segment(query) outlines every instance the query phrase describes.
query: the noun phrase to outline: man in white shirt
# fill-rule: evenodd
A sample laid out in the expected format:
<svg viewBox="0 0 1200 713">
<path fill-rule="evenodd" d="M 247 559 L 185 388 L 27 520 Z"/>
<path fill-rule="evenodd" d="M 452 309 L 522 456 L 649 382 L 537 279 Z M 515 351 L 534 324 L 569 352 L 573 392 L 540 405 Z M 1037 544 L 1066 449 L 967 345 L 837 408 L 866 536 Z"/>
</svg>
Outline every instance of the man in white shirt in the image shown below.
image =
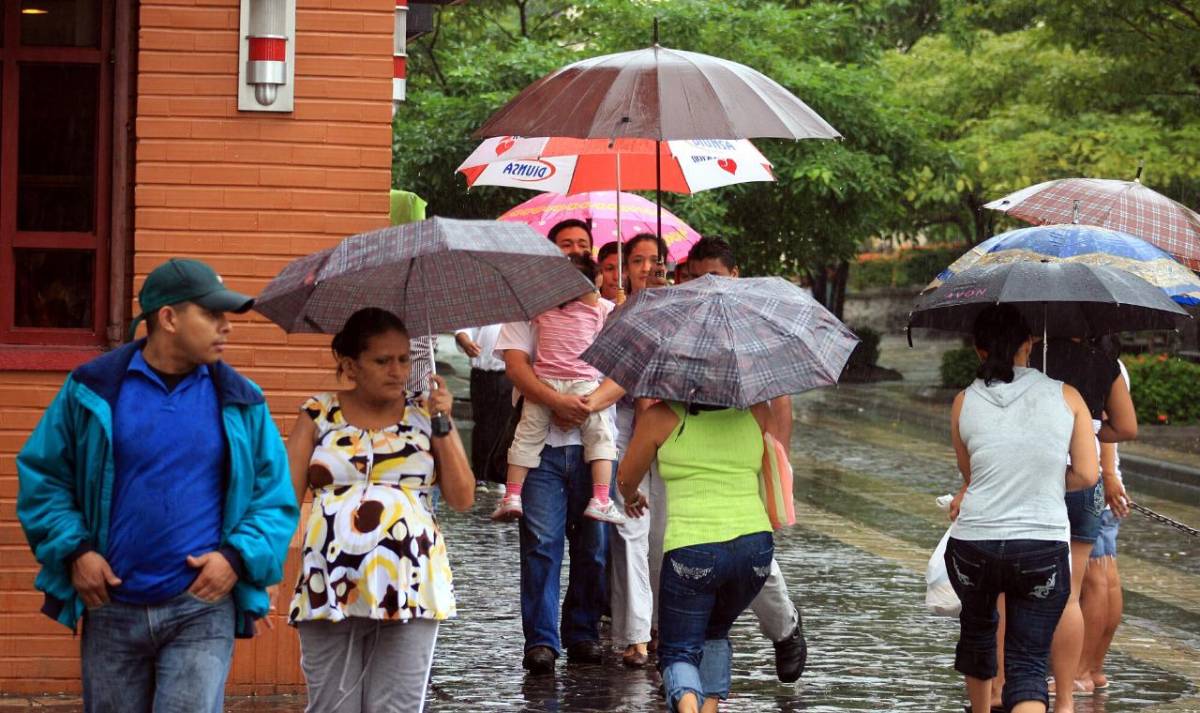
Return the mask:
<svg viewBox="0 0 1200 713">
<path fill-rule="evenodd" d="M 549 430 L 539 466 L 529 472 L 522 489 L 523 516 L 520 520 L 521 609 L 525 647 L 523 666 L 532 674 L 551 673 L 563 644 L 570 662 L 599 663 L 603 652 L 599 640 L 599 621 L 607 601 L 605 574 L 607 533 L 605 524 L 582 516 L 592 492 L 590 469 L 584 459 L 579 425 L 591 414 L 611 407 L 625 392 L 607 378 L 596 391 L 585 397 L 559 393 L 537 379 L 531 366 L 536 355 L 536 333 L 528 322 L 504 324 L 495 344 L 494 354 L 504 361 L 508 377 L 522 396 L 553 410 L 553 424 Z M 567 255 L 590 251 L 591 236 L 586 223 L 566 220 L 552 228 L 549 237 Z M 561 640 L 559 616 L 560 576 L 565 547 L 569 542 L 570 554 L 568 585 L 561 613 Z"/>
<path fill-rule="evenodd" d="M 506 377 L 504 360 L 494 355 L 495 347 L 502 325 L 495 324 L 482 327 L 459 330 L 455 336 L 457 345 L 470 359 L 470 396 L 472 416 L 474 424 L 471 436 L 471 462 L 478 487 L 490 481 L 504 483 L 504 472 L 490 473 L 490 456 L 512 415 L 512 382 Z"/>
</svg>

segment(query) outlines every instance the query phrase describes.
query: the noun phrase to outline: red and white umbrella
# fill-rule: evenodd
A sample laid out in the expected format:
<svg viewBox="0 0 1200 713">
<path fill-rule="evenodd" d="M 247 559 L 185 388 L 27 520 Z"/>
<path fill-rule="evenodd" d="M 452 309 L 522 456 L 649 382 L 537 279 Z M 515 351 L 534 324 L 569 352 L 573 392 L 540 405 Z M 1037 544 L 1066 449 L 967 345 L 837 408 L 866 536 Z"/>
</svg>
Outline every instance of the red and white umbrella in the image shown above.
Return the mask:
<svg viewBox="0 0 1200 713">
<path fill-rule="evenodd" d="M 466 177 L 468 186 L 489 185 L 522 188 L 562 194 L 569 194 L 605 190 L 661 190 L 684 194 L 745 182 L 774 181 L 770 162 L 747 140 L 678 140 L 657 142 L 653 140 L 625 138 L 614 140 L 602 139 L 494 137 L 485 141 L 456 169 Z"/>
<path fill-rule="evenodd" d="M 986 204 L 986 208 L 1003 212 L 1036 225 L 1076 223 L 1103 227 L 1133 235 L 1155 245 L 1194 271 L 1200 271 L 1200 214 L 1141 184 L 1140 180 L 1128 181 L 1108 179 L 1068 178 L 1049 181 L 1026 188 Z"/>
</svg>

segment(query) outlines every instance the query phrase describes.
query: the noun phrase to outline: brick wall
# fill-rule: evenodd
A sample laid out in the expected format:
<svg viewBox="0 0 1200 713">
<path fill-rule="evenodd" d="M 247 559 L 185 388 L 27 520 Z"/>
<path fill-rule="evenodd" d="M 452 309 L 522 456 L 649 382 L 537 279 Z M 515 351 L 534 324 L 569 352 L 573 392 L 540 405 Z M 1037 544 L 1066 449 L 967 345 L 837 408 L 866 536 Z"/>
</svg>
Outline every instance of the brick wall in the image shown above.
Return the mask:
<svg viewBox="0 0 1200 713">
<path fill-rule="evenodd" d="M 255 295 L 291 258 L 329 246 L 345 235 L 386 225 L 391 158 L 391 100 L 393 0 L 297 0 L 295 112 L 291 114 L 238 113 L 236 103 L 239 10 L 236 0 L 141 0 L 139 30 L 134 258 L 135 294 L 146 274 L 169 256 L 192 256 L 211 262 L 232 288 Z M 15 518 L 16 477 L 15 455 L 65 375 L 51 372 L 0 372 L 0 547 L 0 693 L 79 692 L 78 640 L 37 612 L 42 598 L 32 589 L 36 568 Z M 237 320 L 226 359 L 263 387 L 284 434 L 303 397 L 332 385 L 327 337 L 289 336 L 253 313 Z M 272 634 L 237 645 L 229 692 L 288 692 L 302 687 L 295 633 L 280 617 Z M 289 590 L 296 577 L 293 561 L 284 582 Z"/>
</svg>

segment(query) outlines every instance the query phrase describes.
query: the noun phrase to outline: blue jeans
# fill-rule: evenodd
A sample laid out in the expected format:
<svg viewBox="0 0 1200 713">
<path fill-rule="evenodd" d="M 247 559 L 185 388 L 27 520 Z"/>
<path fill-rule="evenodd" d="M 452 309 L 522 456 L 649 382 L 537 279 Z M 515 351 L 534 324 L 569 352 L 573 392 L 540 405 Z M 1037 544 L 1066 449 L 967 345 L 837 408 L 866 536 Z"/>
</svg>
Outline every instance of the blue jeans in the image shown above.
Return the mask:
<svg viewBox="0 0 1200 713">
<path fill-rule="evenodd" d="M 1048 702 L 1046 670 L 1053 635 L 1071 591 L 1070 550 L 1066 542 L 1018 540 L 963 541 L 951 537 L 948 541 L 945 560 L 951 583 L 962 604 L 960 616 L 960 639 L 956 648 L 955 669 L 964 675 L 983 680 L 994 678 L 997 672 L 996 633 L 998 623 L 997 596 L 1005 593 L 1006 625 L 1004 645 L 1005 683 L 1002 698 L 1006 711 L 1023 701 Z"/>
<path fill-rule="evenodd" d="M 204 602 L 186 592 L 160 604 L 147 606 L 126 604 L 114 601 L 86 610 L 81 647 L 84 708 L 89 713 L 220 713 L 223 707 L 225 683 L 230 665 L 234 642 L 235 608 L 231 597 L 227 596 L 214 603 Z"/>
<path fill-rule="evenodd" d="M 758 594 L 770 573 L 773 556 L 773 537 L 768 531 L 741 536 L 726 542 L 708 543 L 674 549 L 665 553 L 660 578 L 658 667 L 662 675 L 668 711 L 675 711 L 680 698 L 688 692 L 695 694 L 699 704 L 707 697 L 728 698 L 732 652 L 728 636 L 732 624 Z"/>
<path fill-rule="evenodd" d="M 599 640 L 599 620 L 607 600 L 605 573 L 607 533 L 605 523 L 582 517 L 592 493 L 590 471 L 583 458 L 583 446 L 547 447 L 542 450 L 540 465 L 528 473 L 521 492 L 524 515 L 520 520 L 520 576 L 522 620 L 526 651 L 537 646 L 546 646 L 557 652 L 578 642 Z M 559 628 L 560 577 L 565 544 L 569 542 L 570 560 L 568 586 L 562 610 L 560 641 Z"/>
</svg>

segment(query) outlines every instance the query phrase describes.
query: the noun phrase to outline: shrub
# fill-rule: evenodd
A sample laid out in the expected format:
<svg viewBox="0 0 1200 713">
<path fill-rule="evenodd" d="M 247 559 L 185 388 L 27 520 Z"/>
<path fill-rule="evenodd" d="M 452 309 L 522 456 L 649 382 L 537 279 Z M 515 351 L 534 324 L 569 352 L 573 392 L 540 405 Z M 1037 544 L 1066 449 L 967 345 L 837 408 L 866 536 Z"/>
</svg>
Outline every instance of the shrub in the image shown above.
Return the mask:
<svg viewBox="0 0 1200 713">
<path fill-rule="evenodd" d="M 1130 373 L 1131 395 L 1136 409 L 1139 422 L 1152 424 L 1189 423 L 1200 420 L 1200 366 L 1165 354 L 1146 354 L 1133 357 L 1126 355 L 1121 358 Z"/>
<path fill-rule="evenodd" d="M 964 252 L 967 247 L 960 245 L 928 245 L 915 248 L 907 248 L 890 254 L 864 253 L 851 265 L 847 286 L 856 291 L 870 288 L 924 286 Z"/>
<path fill-rule="evenodd" d="M 941 377 L 942 385 L 947 388 L 963 389 L 970 385 L 976 377 L 976 373 L 980 363 L 977 353 L 973 347 L 964 347 L 947 351 L 943 355 L 939 371 Z"/>
<path fill-rule="evenodd" d="M 880 347 L 881 333 L 866 326 L 857 328 L 850 328 L 861 339 L 851 354 L 847 364 L 848 368 L 859 368 L 876 366 L 880 355 Z"/>
</svg>

